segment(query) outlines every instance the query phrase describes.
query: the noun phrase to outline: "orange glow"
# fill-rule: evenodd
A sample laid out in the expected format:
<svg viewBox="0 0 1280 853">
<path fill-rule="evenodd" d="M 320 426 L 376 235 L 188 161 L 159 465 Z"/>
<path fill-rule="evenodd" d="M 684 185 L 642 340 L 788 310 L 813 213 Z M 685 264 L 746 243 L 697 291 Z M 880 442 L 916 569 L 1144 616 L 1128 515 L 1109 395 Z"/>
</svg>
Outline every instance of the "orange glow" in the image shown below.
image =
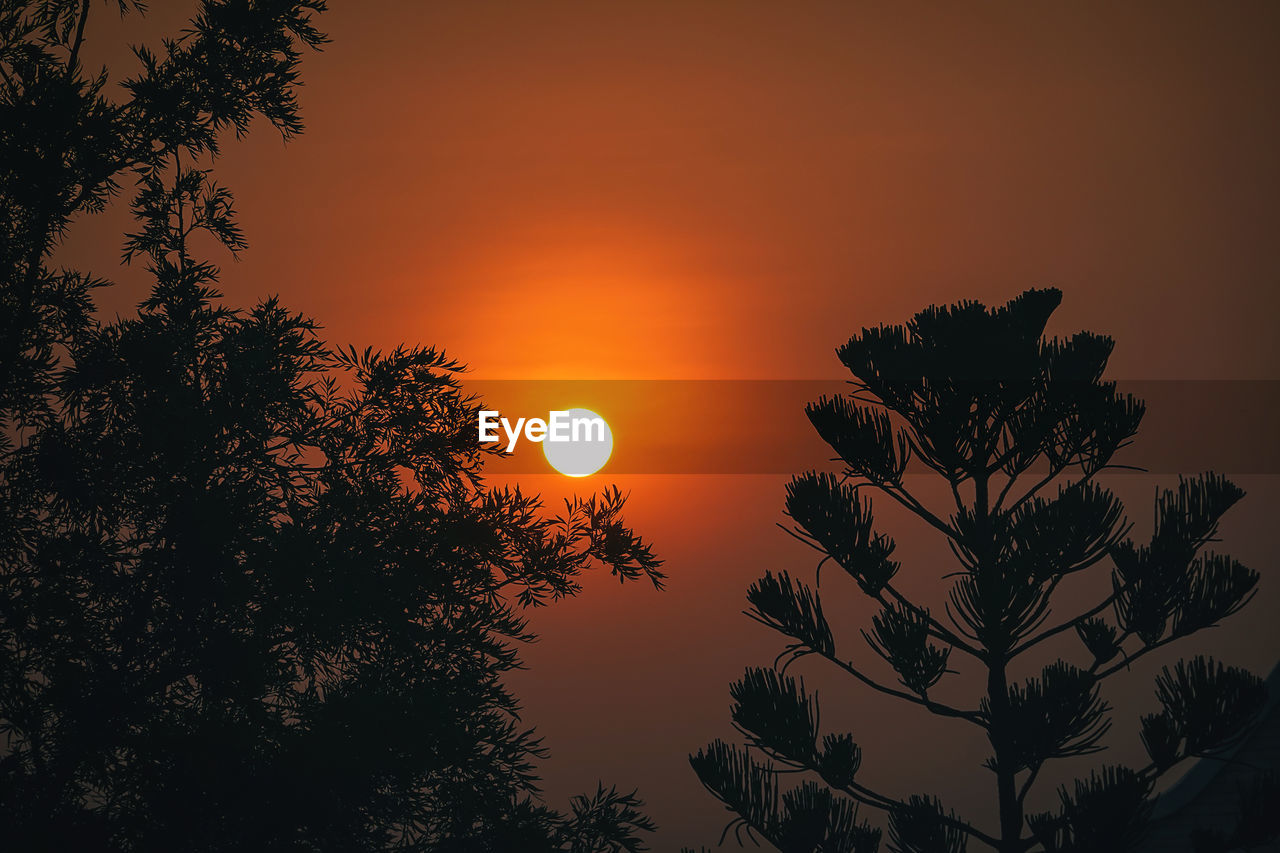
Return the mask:
<svg viewBox="0 0 1280 853">
<path fill-rule="evenodd" d="M 458 342 L 449 348 L 468 354 L 473 374 L 482 378 L 574 379 L 666 378 L 714 375 L 718 367 L 712 342 L 704 332 L 708 316 L 714 311 L 714 301 L 694 271 L 683 269 L 656 240 L 650 243 L 633 234 L 583 236 L 583 230 L 565 227 L 563 233 L 578 234 L 579 246 L 550 234 L 532 233 L 493 241 L 493 252 L 457 270 L 451 286 L 433 310 L 461 320 L 449 332 Z M 485 311 L 476 311 L 477 294 Z"/>
<path fill-rule="evenodd" d="M 574 388 L 572 380 L 844 380 L 832 351 L 865 325 L 902 321 L 924 305 L 973 298 L 999 304 L 1029 286 L 1059 285 L 1067 296 L 1050 334 L 1089 329 L 1117 338 L 1112 373 L 1121 378 L 1276 378 L 1280 373 L 1280 252 L 1280 115 L 1279 4 L 899 4 L 632 2 L 336 3 L 320 22 L 334 42 L 303 61 L 305 134 L 285 147 L 265 128 L 225 149 L 217 176 L 233 190 L 250 248 L 238 262 L 219 257 L 228 302 L 244 306 L 270 294 L 319 320 L 332 343 L 389 349 L 401 343 L 437 345 L 471 366 L 470 386 L 504 414 L 535 415 L 579 405 L 602 413 L 619 439 L 605 475 L 579 481 L 495 460 L 489 479 L 543 494 L 552 513 L 574 492 L 613 482 L 631 493 L 626 519 L 667 561 L 669 589 L 659 594 L 595 576 L 582 596 L 533 615 L 543 637 L 513 682 L 551 751 L 544 789 L 555 806 L 601 779 L 644 796 L 661 828 L 654 850 L 715 844 L 725 817 L 688 770 L 684 754 L 729 731 L 727 682 L 778 654 L 778 643 L 741 614 L 745 587 L 765 570 L 811 571 L 816 560 L 780 531 L 784 474 L 644 474 L 700 448 L 676 442 L 679 418 L 711 417 L 711 441 L 741 455 L 768 453 L 789 471 L 824 459 L 798 399 L 783 392 L 751 405 L 709 400 L 696 385 L 673 385 L 660 411 L 624 383 Z M 893 793 L 908 793 L 911 769 L 893 750 L 939 750 L 938 778 L 972 778 L 983 744 L 948 745 L 894 707 L 834 689 L 824 725 L 887 732 L 865 740 L 865 765 Z M 98 296 L 106 317 L 135 307 L 146 275 L 116 268 L 128 216 L 123 204 L 72 229 L 64 261 L 120 283 Z M 1235 663 L 1266 672 L 1275 662 L 1280 583 L 1270 581 L 1217 648 Z M 1280 494 L 1276 476 L 1240 479 L 1252 493 L 1224 535 L 1241 561 L 1260 569 L 1280 559 L 1275 537 L 1262 537 Z M 95 17 L 86 57 L 128 71 L 128 52 L 107 50 L 113 38 L 147 41 L 180 28 L 187 4 L 154 2 L 147 20 Z M 884 516 L 923 588 L 950 569 L 949 552 L 885 507 Z M 855 641 L 870 609 L 832 572 L 832 618 Z M 1144 513 L 1157 478 L 1132 476 L 1117 489 Z M 1149 711 L 1149 671 L 1112 702 Z M 946 805 L 967 812 L 989 792 L 957 785 Z M 723 424 L 752 417 L 763 427 L 735 444 Z"/>
</svg>

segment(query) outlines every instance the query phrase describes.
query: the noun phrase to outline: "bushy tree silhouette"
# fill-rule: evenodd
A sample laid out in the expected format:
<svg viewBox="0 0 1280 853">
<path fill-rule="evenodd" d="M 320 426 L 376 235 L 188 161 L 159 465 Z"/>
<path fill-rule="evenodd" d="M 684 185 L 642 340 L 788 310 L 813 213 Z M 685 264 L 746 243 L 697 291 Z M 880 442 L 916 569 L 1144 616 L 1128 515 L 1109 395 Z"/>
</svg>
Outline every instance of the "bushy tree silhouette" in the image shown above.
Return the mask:
<svg viewBox="0 0 1280 853">
<path fill-rule="evenodd" d="M 235 252 L 244 246 L 228 194 L 202 166 L 226 129 L 243 133 L 258 115 L 289 136 L 301 129 L 293 94 L 299 47 L 323 41 L 310 19 L 323 4 L 298 0 L 205 2 L 191 30 L 155 56 L 144 50 L 124 103 L 108 101 L 105 75 L 83 79 L 78 58 L 88 1 L 0 5 L 4 99 L 0 136 L 4 290 L 0 518 L 0 837 L 8 850 L 248 850 L 617 851 L 642 849 L 637 833 L 653 828 L 633 795 L 602 787 L 558 813 L 537 801 L 535 763 L 544 752 L 502 681 L 528 634 L 521 609 L 577 593 L 582 571 L 601 565 L 625 580 L 661 581 L 660 562 L 622 522 L 619 491 L 571 502 L 556 516 L 519 490 L 485 486 L 474 430 L 477 404 L 460 389 L 457 364 L 433 349 L 335 350 L 321 342 L 314 324 L 270 300 L 244 311 L 219 304 L 216 266 L 194 257 L 193 240 L 206 234 Z M 91 289 L 103 283 L 79 272 L 48 269 L 48 255 L 75 214 L 100 208 L 130 174 L 138 181 L 125 257 L 145 264 L 156 283 L 135 316 L 103 324 L 92 317 Z"/>
<path fill-rule="evenodd" d="M 1158 497 L 1153 538 L 1134 542 L 1119 499 L 1095 480 L 1138 429 L 1145 407 L 1103 377 L 1113 341 L 1091 333 L 1047 340 L 1043 332 L 1062 295 L 1057 290 L 1031 290 L 995 310 L 974 302 L 924 310 L 905 325 L 865 329 L 837 351 L 854 378 L 854 393 L 809 404 L 808 418 L 844 467 L 839 476 L 810 472 L 793 478 L 785 498 L 794 533 L 839 567 L 880 607 L 862 636 L 898 678 L 896 687 L 848 658 L 818 590 L 785 572 L 767 574 L 748 589 L 749 616 L 789 638 L 778 669 L 751 669 L 731 687 L 733 724 L 746 736 L 747 750 L 717 741 L 690 758 L 698 777 L 736 816 L 731 826 L 786 851 L 875 851 L 883 833 L 860 816 L 859 807 L 886 813 L 889 849 L 906 853 L 957 853 L 974 844 L 1007 853 L 1037 850 L 1100 853 L 1132 849 L 1141 836 L 1158 778 L 1188 757 L 1217 755 L 1237 742 L 1266 702 L 1260 678 L 1201 656 L 1164 669 L 1155 682 L 1160 709 L 1141 718 L 1141 736 L 1151 761 L 1144 767 L 1105 766 L 1060 792 L 1056 810 L 1028 814 L 1027 797 L 1046 761 L 1098 752 L 1111 721 L 1101 685 L 1135 660 L 1230 616 L 1251 598 L 1259 576 L 1230 558 L 1206 549 L 1223 514 L 1243 496 L 1239 488 L 1212 473 L 1184 480 Z M 999 825 L 981 830 L 925 792 L 901 801 L 874 790 L 861 773 L 861 751 L 852 734 L 820 731 L 818 701 L 786 667 L 807 654 L 822 657 L 859 684 L 986 735 Z M 899 591 L 894 541 L 873 526 L 871 493 L 896 501 L 947 542 L 957 562 L 943 619 Z M 1059 623 L 1052 618 L 1051 599 L 1064 578 L 1110 567 L 1112 592 L 1096 605 Z M 1049 660 L 1038 676 L 1016 684 L 1008 672 L 1052 638 L 1073 633 L 1081 641 L 1081 663 Z M 933 688 L 952 671 L 957 655 L 982 674 L 985 690 L 968 708 L 940 702 Z M 904 474 L 912 463 L 946 483 L 952 505 L 942 510 L 909 491 Z M 808 780 L 784 793 L 780 773 L 808 771 Z"/>
</svg>

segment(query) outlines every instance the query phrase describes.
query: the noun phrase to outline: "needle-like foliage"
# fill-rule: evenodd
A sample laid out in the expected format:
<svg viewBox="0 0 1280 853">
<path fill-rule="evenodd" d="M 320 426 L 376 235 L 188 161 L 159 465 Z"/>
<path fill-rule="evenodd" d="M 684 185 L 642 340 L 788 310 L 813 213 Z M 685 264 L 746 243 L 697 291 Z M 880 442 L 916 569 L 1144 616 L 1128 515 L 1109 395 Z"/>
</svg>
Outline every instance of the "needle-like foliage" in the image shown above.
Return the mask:
<svg viewBox="0 0 1280 853">
<path fill-rule="evenodd" d="M 1146 654 L 1235 614 L 1253 596 L 1259 576 L 1230 557 L 1207 551 L 1222 517 L 1244 494 L 1221 475 L 1186 477 L 1157 497 L 1155 529 L 1150 541 L 1134 541 L 1122 502 L 1096 479 L 1136 434 L 1145 407 L 1103 377 L 1113 342 L 1095 333 L 1047 339 L 1044 328 L 1062 298 L 1057 290 L 1032 290 L 996 309 L 974 302 L 925 309 L 906 324 L 864 329 L 836 352 L 854 377 L 852 394 L 811 403 L 806 411 L 819 436 L 835 451 L 836 473 L 801 473 L 786 489 L 785 508 L 797 537 L 844 570 L 877 606 L 861 634 L 874 653 L 869 666 L 854 660 L 840 629 L 844 619 L 821 589 L 783 572 L 767 574 L 749 588 L 750 616 L 787 638 L 774 670 L 752 669 L 731 688 L 733 721 L 747 738 L 747 752 L 719 743 L 693 758 L 694 772 L 752 834 L 783 850 L 873 849 L 871 836 L 850 826 L 839 841 L 824 832 L 810 793 L 803 807 L 781 795 L 774 775 L 787 772 L 884 816 L 890 850 L 902 853 L 951 853 L 983 847 L 1004 853 L 1128 851 L 1140 842 L 1159 777 L 1189 757 L 1220 756 L 1240 741 L 1266 702 L 1266 689 L 1256 676 L 1200 657 L 1165 668 L 1155 684 L 1160 710 L 1140 719 L 1140 732 L 1152 763 L 1140 769 L 1107 767 L 1060 791 L 1056 811 L 1030 812 L 1026 803 L 1046 762 L 1101 752 L 1113 721 L 1104 683 Z M 787 668 L 809 657 L 822 659 L 852 681 L 961 726 L 987 740 L 997 825 L 986 828 L 952 812 L 930 794 L 890 797 L 869 783 L 860 741 L 876 732 L 845 733 Z M 953 556 L 942 615 L 901 593 L 894 542 L 875 525 L 875 502 L 893 500 L 944 541 Z M 1058 617 L 1053 596 L 1068 576 L 1097 576 L 1101 601 L 1082 612 Z M 1036 677 L 1016 681 L 1009 671 L 1052 639 L 1078 638 L 1080 661 L 1042 660 Z M 909 465 L 938 479 L 951 499 L 935 507 L 910 488 Z M 1233 839 L 1273 837 L 1277 822 L 1254 809 Z M 940 701 L 944 682 L 956 696 L 967 682 L 977 695 L 966 705 Z M 924 788 L 931 778 L 926 756 L 911 756 Z M 1206 851 L 1222 840 L 1205 835 Z M 874 672 L 877 657 L 888 678 Z"/>
</svg>

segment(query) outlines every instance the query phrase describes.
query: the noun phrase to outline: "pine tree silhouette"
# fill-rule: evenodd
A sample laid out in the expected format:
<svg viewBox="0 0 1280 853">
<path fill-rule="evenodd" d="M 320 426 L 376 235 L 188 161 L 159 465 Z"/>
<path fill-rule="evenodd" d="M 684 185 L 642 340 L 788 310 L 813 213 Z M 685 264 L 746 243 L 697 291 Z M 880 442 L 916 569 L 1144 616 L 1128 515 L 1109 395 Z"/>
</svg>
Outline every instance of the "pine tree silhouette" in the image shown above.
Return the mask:
<svg viewBox="0 0 1280 853">
<path fill-rule="evenodd" d="M 1057 810 L 1028 814 L 1025 801 L 1046 761 L 1098 752 L 1112 721 L 1101 687 L 1135 660 L 1235 614 L 1254 595 L 1258 574 L 1207 547 L 1223 514 L 1243 496 L 1235 485 L 1213 473 L 1182 480 L 1156 500 L 1156 526 L 1150 542 L 1132 542 L 1122 504 L 1095 479 L 1137 432 L 1145 407 L 1103 377 L 1113 341 L 1090 332 L 1046 340 L 1043 331 L 1062 294 L 1052 289 L 1029 291 L 996 310 L 974 302 L 924 309 L 905 325 L 865 329 L 837 351 L 854 378 L 854 393 L 809 404 L 808 418 L 844 467 L 840 474 L 806 473 L 791 480 L 785 505 L 796 535 L 845 571 L 880 608 L 862 633 L 871 650 L 898 676 L 894 686 L 850 658 L 832 628 L 834 610 L 815 588 L 785 572 L 769 573 L 749 587 L 749 616 L 788 638 L 779 668 L 752 668 L 731 687 L 733 723 L 746 737 L 747 750 L 718 740 L 690 758 L 699 779 L 736 816 L 728 829 L 766 840 L 782 851 L 876 851 L 883 832 L 863 818 L 868 811 L 886 814 L 889 848 L 904 853 L 957 853 L 975 845 L 1009 853 L 1036 851 L 1128 851 L 1140 840 L 1158 778 L 1189 757 L 1219 755 L 1243 736 L 1267 699 L 1260 678 L 1201 656 L 1165 668 L 1155 681 L 1160 708 L 1139 721 L 1150 763 L 1138 769 L 1107 765 L 1060 791 Z M 786 667 L 810 654 L 824 659 L 860 685 L 975 730 L 989 739 L 999 824 L 984 829 L 949 810 L 927 791 L 900 801 L 880 793 L 866 779 L 854 734 L 820 731 L 818 700 Z M 871 494 L 897 502 L 948 543 L 957 563 L 943 618 L 899 592 L 894 541 L 873 524 Z M 1092 608 L 1055 622 L 1050 600 L 1062 580 L 1077 573 L 1110 571 L 1113 591 Z M 1042 651 L 1042 642 L 1065 634 L 1079 637 L 1081 663 L 1053 660 L 1025 683 L 1010 682 L 1009 665 Z M 951 673 L 956 656 L 982 673 L 985 688 L 968 708 L 937 700 L 934 687 Z M 930 507 L 907 487 L 904 474 L 911 463 L 948 484 L 952 501 L 946 510 Z M 783 773 L 805 772 L 802 784 L 783 791 Z"/>
<path fill-rule="evenodd" d="M 3 211 L 0 418 L 0 842 L 6 850 L 225 850 L 634 851 L 651 825 L 635 795 L 602 786 L 558 813 L 537 801 L 536 763 L 545 753 L 502 681 L 529 635 L 522 609 L 578 593 L 582 571 L 602 566 L 622 579 L 661 582 L 660 561 L 622 522 L 619 491 L 569 502 L 558 516 L 518 490 L 485 486 L 475 432 L 477 402 L 462 393 L 455 362 L 431 348 L 402 348 L 386 354 L 325 346 L 312 322 L 269 300 L 240 311 L 219 302 L 216 266 L 195 256 L 193 239 L 205 235 L 233 251 L 245 248 L 228 193 L 205 167 L 226 131 L 245 132 L 256 115 L 289 136 L 301 130 L 294 95 L 300 46 L 322 43 L 310 19 L 324 4 L 302 0 L 204 2 L 191 30 L 156 54 L 138 50 L 141 69 L 119 103 L 107 99 L 106 74 L 85 80 L 77 58 L 90 8 L 88 1 L 0 5 L 3 113 L 0 117 L 0 207 Z M 93 318 L 92 289 L 105 282 L 47 265 L 49 253 L 77 214 L 101 208 L 130 176 L 137 186 L 125 258 L 146 266 L 155 284 L 135 315 L 104 324 Z"/>
</svg>

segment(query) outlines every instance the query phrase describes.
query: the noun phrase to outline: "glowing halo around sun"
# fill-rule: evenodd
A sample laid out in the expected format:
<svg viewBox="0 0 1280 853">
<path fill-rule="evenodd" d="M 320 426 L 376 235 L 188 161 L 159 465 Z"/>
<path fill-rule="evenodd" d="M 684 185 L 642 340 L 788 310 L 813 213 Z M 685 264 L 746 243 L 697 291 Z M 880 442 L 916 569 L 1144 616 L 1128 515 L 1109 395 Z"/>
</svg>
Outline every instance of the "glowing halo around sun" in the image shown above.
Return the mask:
<svg viewBox="0 0 1280 853">
<path fill-rule="evenodd" d="M 578 440 L 564 441 L 542 441 L 543 452 L 549 464 L 560 473 L 572 477 L 584 477 L 595 473 L 603 467 L 611 456 L 613 445 L 613 437 L 607 421 L 593 411 L 583 408 L 568 409 L 570 419 L 590 419 L 599 418 L 604 425 L 603 440 L 599 440 L 599 431 L 595 427 L 580 431 Z"/>
</svg>

